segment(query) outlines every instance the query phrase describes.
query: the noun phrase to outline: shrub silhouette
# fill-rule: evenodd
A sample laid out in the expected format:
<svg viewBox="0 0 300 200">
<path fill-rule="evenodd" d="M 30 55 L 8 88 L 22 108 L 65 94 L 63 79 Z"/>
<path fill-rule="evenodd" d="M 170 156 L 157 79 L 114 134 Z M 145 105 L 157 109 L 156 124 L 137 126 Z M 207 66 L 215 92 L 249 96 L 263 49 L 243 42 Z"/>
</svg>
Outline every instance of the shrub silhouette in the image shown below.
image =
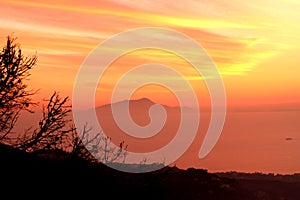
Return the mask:
<svg viewBox="0 0 300 200">
<path fill-rule="evenodd" d="M 120 143 L 119 148 L 111 148 L 109 144 L 111 143 L 111 138 L 106 137 L 103 133 L 91 133 L 91 129 L 87 128 L 87 124 L 83 129 L 82 133 L 78 134 L 70 116 L 71 112 L 71 105 L 68 104 L 70 97 L 61 97 L 56 90 L 49 99 L 46 99 L 47 105 L 43 106 L 42 117 L 37 123 L 39 128 L 32 130 L 29 127 L 24 134 L 20 134 L 17 138 L 9 137 L 20 115 L 21 111 L 27 111 L 33 113 L 31 107 L 39 104 L 32 101 L 32 97 L 38 91 L 29 90 L 26 81 L 30 75 L 30 70 L 37 65 L 37 56 L 28 57 L 24 57 L 19 43 L 16 42 L 16 38 L 8 36 L 6 44 L 0 54 L 0 64 L 1 68 L 0 79 L 0 143 L 9 144 L 22 151 L 31 152 L 55 150 L 60 150 L 68 153 L 72 156 L 77 156 L 85 159 L 91 161 L 97 160 L 105 163 L 112 162 L 122 159 L 124 160 L 126 155 L 124 150 L 126 149 L 124 142 Z M 93 157 L 91 154 L 93 151 Z"/>
<path fill-rule="evenodd" d="M 68 115 L 71 111 L 71 106 L 65 104 L 69 101 L 69 97 L 61 98 L 57 92 L 54 92 L 48 101 L 48 105 L 43 107 L 43 112 L 42 119 L 38 123 L 38 128 L 32 131 L 34 133 L 28 133 L 28 131 L 22 136 L 18 138 L 16 146 L 18 149 L 23 150 L 30 152 L 38 150 L 42 150 L 59 149 L 63 150 L 66 149 L 68 144 L 66 143 L 69 139 L 71 133 L 76 129 L 68 124 L 73 120 L 68 118 Z"/>
</svg>

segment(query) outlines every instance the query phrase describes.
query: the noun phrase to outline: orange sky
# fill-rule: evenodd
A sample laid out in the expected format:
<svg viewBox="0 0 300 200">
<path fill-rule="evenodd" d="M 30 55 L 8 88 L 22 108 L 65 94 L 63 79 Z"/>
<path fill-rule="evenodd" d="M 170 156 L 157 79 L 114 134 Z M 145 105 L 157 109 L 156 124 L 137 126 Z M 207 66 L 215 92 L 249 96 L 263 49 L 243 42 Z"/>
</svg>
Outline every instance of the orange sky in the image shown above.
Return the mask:
<svg viewBox="0 0 300 200">
<path fill-rule="evenodd" d="M 1 17 L 0 22 L 1 43 L 4 44 L 6 36 L 12 34 L 17 37 L 25 53 L 29 55 L 36 52 L 38 56 L 38 67 L 32 71 L 31 82 L 31 87 L 41 89 L 40 98 L 47 96 L 54 90 L 60 91 L 64 94 L 72 96 L 72 87 L 77 71 L 85 58 L 100 42 L 112 35 L 129 29 L 148 26 L 163 27 L 169 28 L 179 31 L 196 40 L 205 48 L 216 64 L 223 78 L 229 104 L 261 104 L 298 102 L 300 94 L 298 87 L 300 80 L 298 76 L 300 33 L 300 29 L 297 25 L 300 19 L 299 9 L 300 3 L 295 0 L 261 1 L 257 0 L 249 2 L 235 0 L 226 2 L 220 0 L 208 1 L 196 1 L 190 0 L 182 2 L 166 1 L 160 3 L 148 0 L 140 1 L 128 1 L 124 0 L 112 1 L 57 1 L 1 1 L 0 6 Z M 180 63 L 176 56 L 145 52 L 138 52 L 130 58 L 130 54 L 118 65 L 134 65 L 136 60 L 145 59 L 149 61 L 165 60 L 170 65 Z M 102 99 L 98 101 L 99 104 L 106 103 L 109 99 L 102 95 Z M 140 96 L 154 94 L 149 87 L 145 94 L 141 93 Z M 160 101 L 168 102 L 163 92 Z M 190 67 L 185 67 L 185 72 Z"/>
<path fill-rule="evenodd" d="M 288 111 L 300 109 L 300 77 L 300 25 L 300 2 L 296 0 L 254 0 L 250 1 L 236 0 L 227 1 L 219 0 L 195 0 L 175 1 L 167 0 L 163 1 L 141 0 L 62 0 L 0 0 L 0 41 L 4 46 L 7 35 L 12 35 L 17 37 L 25 55 L 37 54 L 38 58 L 37 67 L 33 69 L 29 84 L 31 88 L 40 90 L 37 96 L 38 101 L 49 96 L 55 90 L 64 95 L 72 97 L 72 91 L 77 72 L 85 59 L 92 50 L 103 41 L 114 34 L 140 27 L 158 27 L 174 29 L 192 38 L 202 45 L 215 63 L 223 79 L 229 108 L 240 108 L 251 112 L 239 118 L 240 113 L 229 115 L 225 125 L 225 131 L 220 139 L 228 141 L 215 148 L 213 155 L 219 158 L 231 158 L 232 150 L 225 145 L 233 145 L 230 135 L 240 133 L 242 128 L 246 130 L 243 138 L 249 140 L 260 137 L 261 132 L 257 132 L 259 122 L 266 120 L 268 124 L 260 126 L 269 127 L 271 131 L 280 130 L 275 139 L 282 140 L 289 136 L 286 131 L 293 131 L 292 137 L 300 129 L 296 120 L 300 113 L 286 114 L 279 120 L 283 125 L 275 129 L 273 127 L 275 116 L 264 113 L 259 118 L 250 110 L 261 111 L 269 111 L 275 108 Z M 205 102 L 209 100 L 207 90 L 203 80 L 197 76 L 189 63 L 178 57 L 169 53 L 156 50 L 143 50 L 130 53 L 115 61 L 106 73 L 107 77 L 101 79 L 104 88 L 98 88 L 96 104 L 102 104 L 109 103 L 111 89 L 122 73 L 130 68 L 143 63 L 158 62 L 175 68 L 182 72 L 197 92 L 199 100 Z M 172 105 L 176 104 L 176 99 L 166 90 L 156 85 L 142 88 L 134 94 L 134 98 L 147 97 L 157 102 Z M 273 171 L 288 172 L 299 171 L 299 138 L 291 149 L 285 149 L 286 154 L 294 156 L 288 158 L 290 162 L 290 168 L 284 170 L 274 167 Z M 230 164 L 219 166 L 213 156 L 200 164 L 213 170 L 234 169 Z M 251 146 L 248 141 L 249 148 L 233 144 L 237 148 L 244 149 L 235 153 L 242 157 L 247 155 Z M 273 163 L 285 165 L 277 160 L 265 167 L 265 171 L 272 171 Z M 242 166 L 245 161 L 241 159 L 230 163 Z M 255 162 L 256 155 L 262 152 L 257 151 L 249 156 Z M 189 151 L 197 152 L 199 148 L 198 144 Z M 264 155 L 275 160 L 276 154 Z M 252 170 L 248 166 L 235 169 Z M 173 80 L 169 75 L 162 78 Z M 191 162 L 185 160 L 189 157 L 183 157 L 182 161 Z M 129 38 L 128 42 L 136 40 Z M 261 154 L 261 160 L 266 159 Z M 252 138 L 249 134 L 256 134 Z M 263 134 L 263 138 L 270 137 Z M 241 125 L 246 122 L 245 127 Z"/>
</svg>

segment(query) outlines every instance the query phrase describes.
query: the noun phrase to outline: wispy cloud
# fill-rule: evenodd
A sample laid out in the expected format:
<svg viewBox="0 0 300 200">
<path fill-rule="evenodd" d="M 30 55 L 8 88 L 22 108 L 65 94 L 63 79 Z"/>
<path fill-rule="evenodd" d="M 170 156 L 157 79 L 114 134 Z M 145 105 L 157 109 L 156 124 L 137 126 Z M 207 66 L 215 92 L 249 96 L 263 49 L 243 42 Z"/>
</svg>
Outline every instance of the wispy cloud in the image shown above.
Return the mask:
<svg viewBox="0 0 300 200">
<path fill-rule="evenodd" d="M 124 0 L 84 1 L 74 0 L 60 1 L 56 0 L 52 1 L 35 1 L 0 0 L 0 11 L 2 16 L 0 20 L 0 33 L 5 36 L 12 33 L 22 39 L 22 45 L 27 52 L 39 52 L 39 66 L 56 66 L 56 68 L 69 69 L 74 75 L 86 55 L 102 41 L 114 34 L 134 28 L 154 26 L 174 29 L 183 33 L 192 38 L 204 47 L 215 63 L 223 76 L 241 76 L 255 70 L 260 63 L 290 49 L 297 48 L 300 42 L 300 29 L 297 24 L 300 20 L 300 3 L 295 0 L 261 1 L 257 0 L 251 1 L 242 1 L 238 0 L 228 1 L 216 0 L 210 1 L 206 0 L 198 1 L 191 0 L 175 2 L 170 0 L 160 2 L 147 0 L 133 1 Z M 141 60 L 152 62 L 161 61 L 166 64 L 174 65 L 178 69 L 186 65 L 185 61 L 168 53 L 153 51 L 133 53 L 123 62 L 118 63 L 119 67 L 139 64 Z M 191 80 L 199 79 L 193 73 L 193 69 L 185 68 L 185 75 Z M 135 38 L 128 38 L 128 43 L 134 42 Z M 168 36 L 162 34 L 161 39 Z"/>
</svg>

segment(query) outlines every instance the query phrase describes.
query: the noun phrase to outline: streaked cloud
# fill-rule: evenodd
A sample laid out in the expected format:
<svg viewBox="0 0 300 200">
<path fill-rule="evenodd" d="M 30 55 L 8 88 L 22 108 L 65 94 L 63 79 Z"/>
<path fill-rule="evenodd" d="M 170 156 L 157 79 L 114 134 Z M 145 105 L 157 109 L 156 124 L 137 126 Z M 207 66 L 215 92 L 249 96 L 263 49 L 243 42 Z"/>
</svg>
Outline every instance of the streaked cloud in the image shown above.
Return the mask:
<svg viewBox="0 0 300 200">
<path fill-rule="evenodd" d="M 0 11 L 2 16 L 0 20 L 0 32 L 3 37 L 13 33 L 19 38 L 25 52 L 37 53 L 39 57 L 39 65 L 43 72 L 50 66 L 55 66 L 55 69 L 70 70 L 70 74 L 75 74 L 85 58 L 96 46 L 107 38 L 122 31 L 142 27 L 149 27 L 153 26 L 173 29 L 183 33 L 192 38 L 204 47 L 215 63 L 223 76 L 242 76 L 255 70 L 259 64 L 288 50 L 298 48 L 300 41 L 300 29 L 297 24 L 300 20 L 300 3 L 295 0 L 261 1 L 257 0 L 251 1 L 234 0 L 230 1 L 215 0 L 211 1 L 207 0 L 196 1 L 190 0 L 176 2 L 169 0 L 161 2 L 146 0 L 110 0 L 96 1 L 92 0 L 82 1 L 77 0 L 73 1 L 69 0 L 63 1 L 56 0 L 50 1 L 46 0 L 42 1 L 14 0 L 6 1 L 0 0 Z M 126 68 L 129 64 L 133 66 L 146 62 L 155 62 L 159 61 L 173 66 L 177 69 L 183 68 L 188 80 L 195 80 L 202 79 L 195 75 L 192 68 L 187 67 L 187 62 L 171 54 L 155 51 L 149 51 L 135 53 L 125 56 L 123 61 L 118 62 L 116 67 L 112 71 L 124 72 L 120 68 Z M 135 37 L 128 38 L 128 43 L 134 42 Z M 168 35 L 160 35 L 163 40 Z M 73 81 L 75 77 L 70 77 L 68 81 Z M 63 81 L 63 78 L 56 78 Z M 35 73 L 39 73 L 38 69 Z"/>
</svg>

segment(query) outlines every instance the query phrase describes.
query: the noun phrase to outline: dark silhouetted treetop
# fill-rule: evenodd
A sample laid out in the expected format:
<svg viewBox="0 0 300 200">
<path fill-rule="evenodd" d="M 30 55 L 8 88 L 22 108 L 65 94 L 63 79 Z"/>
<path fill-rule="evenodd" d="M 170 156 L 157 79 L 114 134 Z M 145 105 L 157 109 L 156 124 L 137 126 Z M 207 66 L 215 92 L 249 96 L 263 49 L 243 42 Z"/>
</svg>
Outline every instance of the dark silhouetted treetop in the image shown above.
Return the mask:
<svg viewBox="0 0 300 200">
<path fill-rule="evenodd" d="M 25 82 L 30 75 L 29 71 L 36 65 L 37 57 L 35 56 L 29 57 L 25 57 L 22 53 L 20 46 L 16 41 L 16 38 L 9 37 L 8 35 L 6 44 L 0 53 L 0 141 L 2 142 L 6 139 L 7 135 L 11 132 L 14 126 L 18 119 L 19 115 L 22 110 L 26 110 L 32 112 L 32 110 L 30 110 L 30 106 L 34 104 L 31 98 L 32 95 L 36 93 L 36 91 L 29 90 L 28 86 Z"/>
</svg>

